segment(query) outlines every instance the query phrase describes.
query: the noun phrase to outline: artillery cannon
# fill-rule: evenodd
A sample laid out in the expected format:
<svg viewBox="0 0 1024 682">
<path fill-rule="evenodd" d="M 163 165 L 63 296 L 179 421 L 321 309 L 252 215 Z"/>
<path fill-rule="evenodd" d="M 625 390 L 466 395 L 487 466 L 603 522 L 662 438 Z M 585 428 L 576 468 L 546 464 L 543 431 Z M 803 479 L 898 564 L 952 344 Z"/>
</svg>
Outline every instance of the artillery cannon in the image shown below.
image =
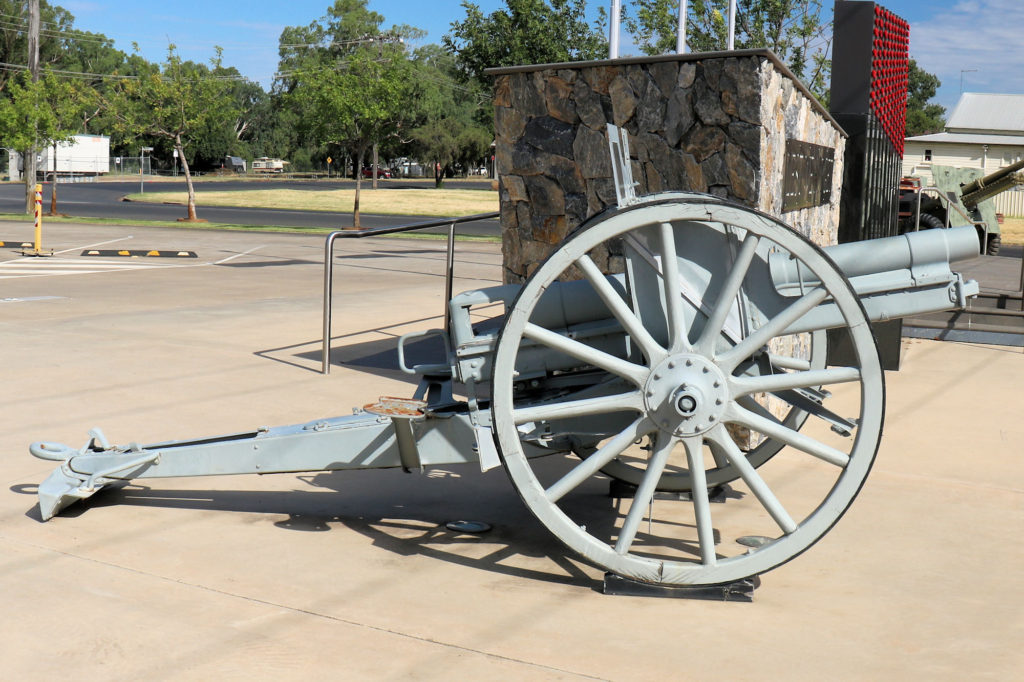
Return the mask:
<svg viewBox="0 0 1024 682">
<path fill-rule="evenodd" d="M 1018 185 L 1024 185 L 1024 159 L 983 177 L 961 184 L 954 177 L 959 170 L 935 165 L 932 170 L 937 193 L 929 193 L 922 188 L 920 179 L 915 177 L 903 178 L 900 183 L 899 206 L 900 231 L 905 232 L 918 229 L 929 229 L 945 227 L 950 225 L 975 224 L 983 252 L 989 255 L 997 255 L 1001 244 L 1001 237 L 994 209 L 982 203 Z"/>
<path fill-rule="evenodd" d="M 114 446 L 96 429 L 81 449 L 42 441 L 29 446 L 32 454 L 61 464 L 38 488 L 43 520 L 105 487 L 143 478 L 399 467 L 407 470 L 474 461 L 484 470 L 503 465 L 526 505 L 562 542 L 608 573 L 659 586 L 722 586 L 748 579 L 792 559 L 824 535 L 851 504 L 870 470 L 882 433 L 885 381 L 869 322 L 962 306 L 978 287 L 950 270 L 949 262 L 978 254 L 974 228 L 936 230 L 821 249 L 774 217 L 706 195 L 674 192 L 640 198 L 594 217 L 563 242 L 524 283 L 464 292 L 449 300 L 450 329 L 411 333 L 399 339 L 399 363 L 422 379 L 412 399 L 383 398 L 347 416 L 195 440 Z M 405 348 L 421 336 L 442 335 L 447 352 L 430 364 L 406 367 Z M 826 330 L 845 329 L 854 357 L 842 362 L 829 358 Z M 494 324 L 472 324 L 477 309 L 499 303 L 505 308 Z M 609 479 L 621 482 L 617 505 L 605 497 Z"/>
</svg>

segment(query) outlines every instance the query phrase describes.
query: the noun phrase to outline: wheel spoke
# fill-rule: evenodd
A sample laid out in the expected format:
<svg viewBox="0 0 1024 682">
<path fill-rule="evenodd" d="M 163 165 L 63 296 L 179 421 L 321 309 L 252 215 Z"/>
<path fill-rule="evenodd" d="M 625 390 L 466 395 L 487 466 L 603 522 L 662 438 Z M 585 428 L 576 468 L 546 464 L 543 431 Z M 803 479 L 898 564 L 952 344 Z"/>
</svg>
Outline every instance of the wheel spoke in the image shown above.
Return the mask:
<svg viewBox="0 0 1024 682">
<path fill-rule="evenodd" d="M 722 331 L 727 317 L 739 292 L 753 259 L 759 238 L 748 233 L 742 244 L 741 249 L 729 272 L 718 298 L 703 330 L 695 345 L 697 352 L 709 355 L 713 352 L 715 343 Z"/>
<path fill-rule="evenodd" d="M 539 420 L 552 420 L 564 418 L 577 417 L 618 412 L 629 410 L 643 411 L 643 399 L 640 391 L 561 402 L 545 403 L 515 409 L 513 413 L 513 420 L 516 425 Z"/>
<path fill-rule="evenodd" d="M 639 386 L 643 385 L 647 377 L 648 372 L 647 368 L 622 359 L 555 332 L 531 323 L 527 323 L 523 333 L 525 337 L 589 364 L 599 367 L 628 380 Z"/>
<path fill-rule="evenodd" d="M 729 460 L 720 446 L 714 440 L 709 440 L 707 443 L 713 459 L 717 468 L 722 468 L 729 465 Z"/>
<path fill-rule="evenodd" d="M 661 223 L 660 228 L 660 235 L 662 262 L 663 285 L 669 338 L 670 352 L 675 353 L 689 351 L 690 347 L 684 318 L 677 257 L 673 226 L 669 223 Z"/>
<path fill-rule="evenodd" d="M 860 379 L 861 374 L 859 368 L 849 367 L 839 367 L 835 368 L 784 373 L 751 377 L 740 376 L 731 378 L 732 398 L 736 398 L 758 392 L 772 392 L 791 389 L 813 387 L 856 381 Z"/>
<path fill-rule="evenodd" d="M 707 434 L 708 438 L 719 445 L 748 487 L 784 533 L 789 534 L 797 530 L 797 525 L 743 453 L 737 446 L 724 426 L 720 425 Z"/>
<path fill-rule="evenodd" d="M 849 463 L 849 456 L 845 453 L 787 427 L 770 415 L 758 415 L 733 403 L 724 421 L 738 423 L 771 438 L 782 442 L 837 466 L 844 467 Z"/>
<path fill-rule="evenodd" d="M 822 287 L 817 287 L 799 298 L 735 346 L 723 354 L 719 359 L 719 366 L 728 373 L 732 372 L 738 364 L 753 354 L 773 338 L 781 334 L 795 321 L 815 307 L 828 296 L 828 292 Z"/>
<path fill-rule="evenodd" d="M 639 438 L 651 432 L 656 426 L 645 417 L 640 417 L 621 432 L 609 440 L 597 450 L 582 461 L 553 485 L 546 489 L 546 495 L 551 502 L 556 502 L 599 471 L 603 467 L 620 454 Z"/>
<path fill-rule="evenodd" d="M 772 366 L 776 368 L 803 371 L 811 369 L 811 362 L 806 359 L 785 356 L 769 353 L 768 358 Z"/>
<path fill-rule="evenodd" d="M 583 255 L 577 260 L 577 264 L 595 290 L 630 336 L 638 345 L 650 364 L 654 365 L 664 357 L 666 351 L 651 335 L 640 320 L 626 304 L 622 298 L 608 282 L 605 276 L 588 255 Z"/>
<path fill-rule="evenodd" d="M 716 561 L 715 544 L 704 465 L 702 437 L 691 437 L 683 440 L 685 447 L 688 465 L 691 476 L 691 497 L 693 503 L 702 563 L 706 565 L 714 565 Z"/>
<path fill-rule="evenodd" d="M 628 552 L 634 540 L 645 511 L 653 498 L 654 492 L 663 472 L 669 455 L 675 443 L 675 438 L 659 430 L 655 439 L 654 449 L 648 462 L 648 466 L 640 485 L 636 491 L 630 509 L 624 522 L 614 550 L 621 555 Z"/>
</svg>

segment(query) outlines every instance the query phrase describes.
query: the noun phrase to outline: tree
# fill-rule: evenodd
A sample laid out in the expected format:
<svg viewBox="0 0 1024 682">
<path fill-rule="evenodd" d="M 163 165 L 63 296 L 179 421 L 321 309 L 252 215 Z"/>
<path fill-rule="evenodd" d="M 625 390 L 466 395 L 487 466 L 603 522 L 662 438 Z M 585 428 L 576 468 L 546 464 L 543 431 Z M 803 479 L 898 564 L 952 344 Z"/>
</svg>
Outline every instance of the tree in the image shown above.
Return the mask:
<svg viewBox="0 0 1024 682">
<path fill-rule="evenodd" d="M 39 48 L 39 65 L 62 65 L 66 50 L 70 45 L 74 17 L 64 8 L 51 5 L 44 0 L 39 0 L 39 13 L 41 24 L 45 29 L 40 33 Z M 26 8 L 27 3 L 22 0 L 0 0 L 0 16 L 4 17 L 0 23 L 0 61 L 7 65 L 24 64 L 28 45 L 28 18 Z M 3 68 L 0 72 L 0 89 L 4 89 L 7 82 L 17 71 Z"/>
<path fill-rule="evenodd" d="M 202 65 L 182 61 L 173 45 L 169 45 L 167 59 L 158 72 L 132 78 L 123 78 L 116 83 L 108 101 L 107 109 L 114 117 L 115 130 L 127 139 L 137 139 L 146 135 L 164 139 L 170 143 L 181 161 L 186 182 L 188 197 L 187 220 L 196 221 L 195 193 L 186 152 L 192 150 L 196 136 L 209 126 L 219 122 L 226 123 L 234 120 L 236 113 L 234 100 L 228 96 L 231 80 L 215 76 L 221 67 L 221 50 L 217 47 L 215 55 L 211 60 L 212 70 Z"/>
<path fill-rule="evenodd" d="M 433 44 L 416 50 L 413 60 L 415 91 L 411 99 L 415 104 L 414 123 L 408 135 L 411 153 L 424 161 L 428 161 L 435 170 L 435 183 L 439 188 L 449 167 L 456 162 L 465 166 L 479 161 L 487 152 L 493 137 L 489 124 L 481 122 L 485 115 L 489 121 L 492 110 L 489 97 L 475 79 L 461 83 L 458 76 L 458 67 L 454 55 Z"/>
<path fill-rule="evenodd" d="M 771 50 L 819 97 L 826 92 L 830 64 L 827 56 L 830 40 L 831 22 L 822 23 L 822 0 L 737 0 L 735 45 L 737 49 L 766 48 Z M 623 24 L 643 53 L 653 55 L 675 51 L 679 0 L 635 0 L 632 14 L 628 14 Z M 726 50 L 728 36 L 727 17 L 729 0 L 688 0 L 687 45 L 693 52 Z"/>
<path fill-rule="evenodd" d="M 485 16 L 478 6 L 470 2 L 462 2 L 467 14 L 463 20 L 452 23 L 450 33 L 443 36 L 443 46 L 458 56 L 458 64 L 466 79 L 474 79 L 489 89 L 491 83 L 483 75 L 483 69 L 493 67 L 599 59 L 607 55 L 607 41 L 600 23 L 591 26 L 585 18 L 585 0 L 505 0 L 505 7 Z"/>
<path fill-rule="evenodd" d="M 60 142 L 73 142 L 75 134 L 83 130 L 88 112 L 94 109 L 98 93 L 86 84 L 69 80 L 60 80 L 48 74 L 45 81 L 43 106 L 48 109 L 53 118 L 53 127 L 51 136 L 48 142 L 52 149 L 52 158 L 53 168 L 51 189 L 50 216 L 58 216 L 57 207 L 58 184 L 57 179 L 57 150 Z"/>
<path fill-rule="evenodd" d="M 934 75 L 929 73 L 918 67 L 915 60 L 911 59 L 909 63 L 908 90 L 908 96 L 906 116 L 906 133 L 907 137 L 943 131 L 944 126 L 945 108 L 938 104 L 930 102 L 941 85 L 941 81 Z"/>
<path fill-rule="evenodd" d="M 354 227 L 359 228 L 359 204 L 362 185 L 361 167 L 367 151 L 407 130 L 414 110 L 413 83 L 404 43 L 407 37 L 421 37 L 423 32 L 404 26 L 395 26 L 385 32 L 380 29 L 385 17 L 368 9 L 366 0 L 335 0 L 325 16 L 305 27 L 288 27 L 282 33 L 279 48 L 281 59 L 274 91 L 296 115 L 309 150 L 309 161 L 325 159 L 331 146 L 345 150 L 355 161 L 356 186 L 353 215 Z"/>
<path fill-rule="evenodd" d="M 36 149 L 70 140 L 77 130 L 77 118 L 70 114 L 70 106 L 52 106 L 53 102 L 72 102 L 71 86 L 46 70 L 36 82 L 26 70 L 7 80 L 5 87 L 8 97 L 0 100 L 0 139 L 4 140 L 6 145 L 18 151 L 23 157 L 27 154 L 34 154 Z"/>
<path fill-rule="evenodd" d="M 353 154 L 356 164 L 356 185 L 353 214 L 353 227 L 360 228 L 359 204 L 361 189 L 361 167 L 367 150 L 396 132 L 409 105 L 408 86 L 410 82 L 408 64 L 399 46 L 388 44 L 358 48 L 337 62 L 324 64 L 316 60 L 296 71 L 297 82 L 291 96 L 305 113 L 305 123 L 310 133 L 322 144 L 336 144 Z"/>
</svg>

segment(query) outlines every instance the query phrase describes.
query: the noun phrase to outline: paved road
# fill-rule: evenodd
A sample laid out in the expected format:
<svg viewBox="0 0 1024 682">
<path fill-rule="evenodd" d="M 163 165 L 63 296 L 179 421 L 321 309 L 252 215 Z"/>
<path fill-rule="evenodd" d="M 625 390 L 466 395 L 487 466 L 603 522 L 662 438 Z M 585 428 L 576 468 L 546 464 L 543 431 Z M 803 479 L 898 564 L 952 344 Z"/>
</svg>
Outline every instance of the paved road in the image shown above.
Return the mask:
<svg viewBox="0 0 1024 682">
<path fill-rule="evenodd" d="M 281 188 L 319 190 L 355 186 L 353 181 L 319 180 L 269 180 L 260 182 L 246 181 L 227 181 L 214 183 L 197 183 L 195 187 L 200 198 L 199 217 L 215 222 L 248 225 L 274 225 L 294 227 L 316 227 L 333 228 L 351 224 L 351 214 L 346 212 L 305 211 L 276 209 L 257 209 L 241 207 L 201 207 L 201 196 L 204 191 L 244 190 Z M 58 188 L 58 210 L 70 216 L 144 220 L 174 221 L 185 215 L 183 206 L 126 202 L 120 200 L 124 195 L 140 192 L 139 182 L 61 183 Z M 2 183 L 0 187 L 0 213 L 19 213 L 23 211 L 24 185 L 16 183 Z M 363 227 L 383 227 L 434 219 L 429 217 L 368 215 L 364 213 L 362 219 Z M 459 229 L 459 233 L 496 236 L 500 233 L 498 220 L 464 224 Z M 146 183 L 147 191 L 171 191 L 184 188 L 184 179 Z M 488 185 L 478 182 L 447 181 L 445 187 L 487 190 Z M 428 180 L 420 184 L 394 183 L 398 187 L 430 187 L 434 184 Z M 44 184 L 44 212 L 49 208 L 50 184 Z"/>
</svg>

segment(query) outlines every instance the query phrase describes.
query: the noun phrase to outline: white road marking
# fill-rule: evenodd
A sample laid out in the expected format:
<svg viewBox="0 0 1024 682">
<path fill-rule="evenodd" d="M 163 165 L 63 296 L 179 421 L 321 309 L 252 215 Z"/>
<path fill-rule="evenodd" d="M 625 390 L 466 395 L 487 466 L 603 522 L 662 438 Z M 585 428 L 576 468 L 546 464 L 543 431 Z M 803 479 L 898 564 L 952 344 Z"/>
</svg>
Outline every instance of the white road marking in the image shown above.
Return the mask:
<svg viewBox="0 0 1024 682">
<path fill-rule="evenodd" d="M 233 255 L 217 261 L 211 264 L 216 265 L 222 264 L 234 259 L 242 256 L 247 255 L 255 251 L 264 247 L 266 245 L 261 245 L 240 253 L 238 253 Z"/>
<path fill-rule="evenodd" d="M 249 254 L 265 247 L 261 245 L 246 251 L 234 254 L 215 262 L 196 262 L 191 259 L 165 259 L 153 257 L 133 257 L 103 258 L 91 257 L 63 258 L 51 257 L 14 259 L 0 262 L 0 279 L 91 274 L 138 270 L 199 267 L 221 264 Z M 83 249 L 132 238 L 130 236 L 77 248 Z M 79 249 L 70 249 L 58 253 L 65 253 Z M 181 262 L 185 260 L 192 262 Z"/>
<path fill-rule="evenodd" d="M 86 245 L 55 252 L 55 255 L 60 254 L 87 249 L 116 242 L 128 240 L 134 238 L 130 234 L 129 236 Z"/>
<path fill-rule="evenodd" d="M 31 296 L 29 297 L 22 297 L 4 298 L 0 299 L 0 303 L 27 302 L 46 300 L 57 300 L 64 299 L 67 297 L 59 296 Z"/>
<path fill-rule="evenodd" d="M 141 270 L 202 265 L 209 265 L 209 263 L 192 263 L 186 264 L 163 262 L 156 262 L 152 259 L 148 259 L 144 262 L 141 258 L 108 259 L 64 258 L 43 258 L 9 260 L 0 263 L 0 279 L 32 277 L 59 276 L 136 270 Z"/>
</svg>

